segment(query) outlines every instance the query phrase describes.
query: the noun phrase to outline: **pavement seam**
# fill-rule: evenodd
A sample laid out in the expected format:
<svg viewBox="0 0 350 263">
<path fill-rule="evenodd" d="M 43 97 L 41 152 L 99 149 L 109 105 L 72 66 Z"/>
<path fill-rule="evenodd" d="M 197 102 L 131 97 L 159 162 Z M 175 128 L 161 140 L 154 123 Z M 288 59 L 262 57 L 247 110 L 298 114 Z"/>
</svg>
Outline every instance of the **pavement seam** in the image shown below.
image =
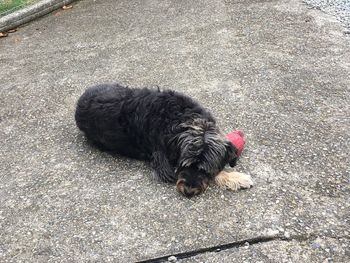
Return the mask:
<svg viewBox="0 0 350 263">
<path fill-rule="evenodd" d="M 272 241 L 277 240 L 286 241 L 290 241 L 280 236 L 261 236 L 259 237 L 258 237 L 247 239 L 237 241 L 221 245 L 214 246 L 210 247 L 202 248 L 190 251 L 173 254 L 168 255 L 146 260 L 138 261 L 135 263 L 152 263 L 165 262 L 167 261 L 169 257 L 174 256 L 178 259 L 190 258 L 199 254 L 210 252 L 217 252 L 228 249 L 237 247 L 241 247 L 248 243 L 250 245 Z"/>
<path fill-rule="evenodd" d="M 190 251 L 177 253 L 178 254 L 171 254 L 164 256 L 135 262 L 137 263 L 154 263 L 167 262 L 169 257 L 174 256 L 178 259 L 183 259 L 192 257 L 201 254 L 211 252 L 220 252 L 228 249 L 242 247 L 247 244 L 252 245 L 274 241 L 284 241 L 288 242 L 294 240 L 299 242 L 317 238 L 321 236 L 326 237 L 338 239 L 350 239 L 350 236 L 326 236 L 318 234 L 306 234 L 302 235 L 294 235 L 287 238 L 284 236 L 276 235 L 278 236 L 261 236 L 253 238 L 241 240 L 225 244 L 210 247 L 202 248 Z"/>
</svg>

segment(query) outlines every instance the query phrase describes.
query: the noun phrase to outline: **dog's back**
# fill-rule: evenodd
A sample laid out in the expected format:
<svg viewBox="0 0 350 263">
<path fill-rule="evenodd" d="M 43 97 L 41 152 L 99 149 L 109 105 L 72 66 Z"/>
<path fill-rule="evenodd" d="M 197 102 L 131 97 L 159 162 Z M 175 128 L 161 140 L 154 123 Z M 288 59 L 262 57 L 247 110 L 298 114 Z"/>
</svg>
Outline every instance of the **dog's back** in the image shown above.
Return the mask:
<svg viewBox="0 0 350 263">
<path fill-rule="evenodd" d="M 121 101 L 127 96 L 130 96 L 131 90 L 128 89 L 117 84 L 102 84 L 94 86 L 87 88 L 78 101 L 75 114 L 75 118 L 78 128 L 84 132 L 88 132 L 95 123 L 96 125 L 96 118 L 100 117 L 104 113 L 108 110 L 107 105 L 109 103 L 113 103 L 113 108 L 119 105 L 118 100 Z"/>
<path fill-rule="evenodd" d="M 103 84 L 88 88 L 78 100 L 75 114 L 75 118 L 77 125 L 85 134 L 87 138 L 102 149 L 118 153 L 127 156 L 140 159 L 147 159 L 143 152 L 138 151 L 140 147 L 134 139 L 138 137 L 134 133 L 136 132 L 128 122 L 130 121 L 127 113 L 123 111 L 124 105 L 127 101 L 132 99 L 134 90 L 115 84 Z"/>
</svg>

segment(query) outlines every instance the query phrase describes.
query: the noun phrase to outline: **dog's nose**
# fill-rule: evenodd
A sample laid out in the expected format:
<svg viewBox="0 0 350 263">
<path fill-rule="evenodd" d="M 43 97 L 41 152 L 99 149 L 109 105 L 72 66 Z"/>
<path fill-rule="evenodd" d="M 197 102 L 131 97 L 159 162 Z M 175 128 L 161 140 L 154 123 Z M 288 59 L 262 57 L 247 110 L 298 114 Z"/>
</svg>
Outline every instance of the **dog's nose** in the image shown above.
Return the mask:
<svg viewBox="0 0 350 263">
<path fill-rule="evenodd" d="M 183 178 L 182 178 L 177 181 L 176 186 L 177 190 L 183 194 L 185 196 L 189 198 L 190 198 L 201 193 L 201 189 L 199 188 L 193 187 L 186 184 L 186 180 Z"/>
<path fill-rule="evenodd" d="M 191 198 L 194 196 L 199 194 L 200 192 L 200 190 L 196 188 L 192 188 L 185 186 L 183 193 L 186 197 Z"/>
</svg>

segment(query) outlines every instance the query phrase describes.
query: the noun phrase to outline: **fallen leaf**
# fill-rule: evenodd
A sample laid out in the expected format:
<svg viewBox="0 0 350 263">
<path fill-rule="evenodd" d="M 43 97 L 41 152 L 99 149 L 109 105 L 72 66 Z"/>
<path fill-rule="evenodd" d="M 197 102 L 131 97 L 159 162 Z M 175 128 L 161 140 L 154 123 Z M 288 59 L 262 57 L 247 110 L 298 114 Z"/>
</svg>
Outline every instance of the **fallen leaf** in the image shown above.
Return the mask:
<svg viewBox="0 0 350 263">
<path fill-rule="evenodd" d="M 61 8 L 64 10 L 67 10 L 72 8 L 74 6 L 70 5 L 65 5 Z"/>
<path fill-rule="evenodd" d="M 13 33 L 17 31 L 17 29 L 10 29 L 12 30 L 8 30 L 7 33 Z"/>
<path fill-rule="evenodd" d="M 7 37 L 9 35 L 5 32 L 0 32 L 0 37 Z"/>
</svg>

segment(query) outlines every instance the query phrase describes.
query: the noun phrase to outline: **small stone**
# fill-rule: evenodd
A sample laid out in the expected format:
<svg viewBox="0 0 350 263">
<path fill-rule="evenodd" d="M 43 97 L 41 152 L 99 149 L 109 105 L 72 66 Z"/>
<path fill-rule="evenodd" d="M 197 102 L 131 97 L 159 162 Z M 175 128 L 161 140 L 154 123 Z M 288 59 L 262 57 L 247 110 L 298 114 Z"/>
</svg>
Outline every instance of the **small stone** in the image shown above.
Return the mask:
<svg viewBox="0 0 350 263">
<path fill-rule="evenodd" d="M 168 258 L 168 262 L 176 262 L 177 260 L 178 259 L 174 256 L 171 256 Z"/>
<path fill-rule="evenodd" d="M 268 231 L 267 229 L 266 235 L 269 236 L 275 236 L 279 234 L 279 230 L 277 230 L 269 229 Z"/>
<path fill-rule="evenodd" d="M 321 247 L 321 245 L 319 243 L 315 242 L 313 242 L 312 245 L 311 245 L 313 249 L 316 249 Z"/>
<path fill-rule="evenodd" d="M 288 239 L 290 238 L 290 236 L 289 232 L 284 232 L 284 237 Z"/>
</svg>

